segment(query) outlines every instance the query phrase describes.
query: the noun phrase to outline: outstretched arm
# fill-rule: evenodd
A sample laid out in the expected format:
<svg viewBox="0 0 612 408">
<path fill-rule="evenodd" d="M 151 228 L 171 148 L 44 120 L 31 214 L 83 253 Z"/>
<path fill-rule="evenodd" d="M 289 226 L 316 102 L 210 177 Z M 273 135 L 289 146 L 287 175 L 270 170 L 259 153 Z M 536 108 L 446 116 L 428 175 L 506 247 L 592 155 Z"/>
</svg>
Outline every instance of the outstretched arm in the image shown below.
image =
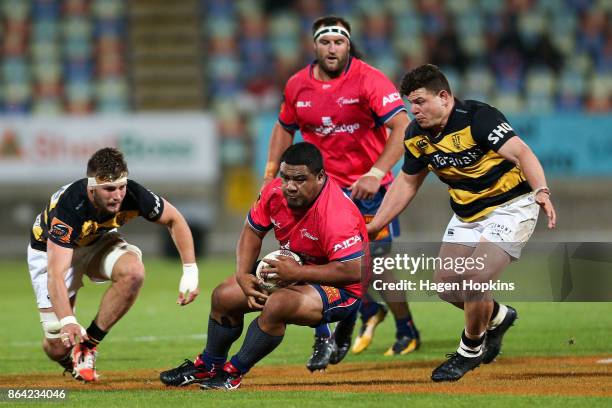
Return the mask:
<svg viewBox="0 0 612 408">
<path fill-rule="evenodd" d="M 535 155 L 528 145 L 523 142 L 517 135 L 507 140 L 503 146 L 497 152 L 506 159 L 513 162 L 521 168 L 530 186 L 536 192 L 535 201 L 542 207 L 548 218 L 548 228 L 555 228 L 556 224 L 556 213 L 553 205 L 550 199 L 550 191 L 548 188 L 543 168 Z"/>
<path fill-rule="evenodd" d="M 404 210 L 413 199 L 428 173 L 428 169 L 424 169 L 415 175 L 409 175 L 402 170 L 393 182 L 389 190 L 386 194 L 380 207 L 371 222 L 366 225 L 370 237 L 374 237 L 383 227 L 387 225 L 399 214 Z"/>
<path fill-rule="evenodd" d="M 181 258 L 183 265 L 183 274 L 179 286 L 179 292 L 177 304 L 184 305 L 191 303 L 196 298 L 199 293 L 198 283 L 199 279 L 192 233 L 185 219 L 179 211 L 171 204 L 164 199 L 164 210 L 157 223 L 167 227 Z"/>
<path fill-rule="evenodd" d="M 68 295 L 68 291 L 64 280 L 67 272 L 71 266 L 73 253 L 73 249 L 60 246 L 49 240 L 47 242 L 47 250 L 48 264 L 47 269 L 48 277 L 47 284 L 49 296 L 55 314 L 62 325 L 60 334 L 60 338 L 66 347 L 75 345 L 79 342 L 79 338 L 88 339 L 85 331 L 78 323 L 74 316 Z"/>
</svg>

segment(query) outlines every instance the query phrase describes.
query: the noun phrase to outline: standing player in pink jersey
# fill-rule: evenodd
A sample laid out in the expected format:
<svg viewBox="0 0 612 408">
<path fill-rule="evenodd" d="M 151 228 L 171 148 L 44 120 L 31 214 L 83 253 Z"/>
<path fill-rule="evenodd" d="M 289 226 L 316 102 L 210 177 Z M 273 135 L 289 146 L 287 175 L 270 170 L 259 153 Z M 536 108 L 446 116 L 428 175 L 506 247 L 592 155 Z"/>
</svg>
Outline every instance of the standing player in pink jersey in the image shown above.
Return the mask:
<svg viewBox="0 0 612 408">
<path fill-rule="evenodd" d="M 355 47 L 350 40 L 350 24 L 341 17 L 327 16 L 315 20 L 312 28 L 316 61 L 293 75 L 287 82 L 278 122 L 273 129 L 264 179 L 264 185 L 275 177 L 279 167 L 280 154 L 293 142 L 294 131 L 299 130 L 305 140 L 317 146 L 323 154 L 327 174 L 336 181 L 355 202 L 367 223 L 373 218 L 393 177 L 390 171 L 403 154 L 403 134 L 409 122 L 406 110 L 397 89 L 384 74 L 356 57 Z M 333 335 L 327 325 L 316 328 L 313 353 L 306 366 L 312 371 L 323 369 L 330 363 L 335 364 L 342 361 L 350 346 L 356 315 L 337 325 Z M 420 340 L 405 299 L 390 301 L 390 294 L 382 293 L 395 317 L 397 330 L 396 341 L 384 355 L 406 354 L 418 348 Z M 366 294 L 360 310 L 363 324 L 352 350 L 357 354 L 366 349 L 371 342 L 375 327 L 383 320 L 388 310 Z M 392 236 L 399 232 L 399 223 L 395 220 L 373 240 L 371 250 L 373 256 L 382 256 L 390 251 Z M 390 273 L 384 279 L 395 280 Z"/>
<path fill-rule="evenodd" d="M 168 386 L 182 386 L 199 382 L 202 389 L 232 389 L 239 388 L 243 376 L 259 361 L 274 350 L 282 341 L 287 324 L 314 326 L 343 319 L 358 309 L 363 289 L 361 283 L 362 270 L 368 263 L 368 241 L 365 224 L 359 210 L 342 191 L 336 182 L 324 173 L 322 155 L 314 145 L 304 142 L 288 147 L 281 159 L 280 177 L 267 184 L 249 212 L 236 248 L 236 273 L 214 289 L 205 350 L 192 362 L 187 360 L 178 367 L 161 373 L 160 380 Z M 299 281 L 295 285 L 279 289 L 268 295 L 260 287 L 254 273 L 264 237 L 272 229 L 281 248 L 291 250 L 300 256 L 305 265 L 300 265 L 291 257 L 279 257 L 277 261 L 265 260 L 273 266 L 267 272 L 276 273 L 283 282 Z M 232 344 L 241 336 L 245 314 L 257 311 L 262 312 L 249 326 L 241 349 L 227 361 L 228 353 Z"/>
</svg>

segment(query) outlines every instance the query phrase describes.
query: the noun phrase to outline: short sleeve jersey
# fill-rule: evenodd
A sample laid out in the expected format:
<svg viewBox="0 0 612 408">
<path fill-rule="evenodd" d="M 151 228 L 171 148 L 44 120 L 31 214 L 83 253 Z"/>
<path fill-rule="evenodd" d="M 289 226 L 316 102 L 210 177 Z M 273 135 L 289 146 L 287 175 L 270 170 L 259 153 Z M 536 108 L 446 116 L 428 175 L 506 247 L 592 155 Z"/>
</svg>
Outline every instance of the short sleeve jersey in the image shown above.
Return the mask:
<svg viewBox="0 0 612 408">
<path fill-rule="evenodd" d="M 314 63 L 298 72 L 288 80 L 284 92 L 284 97 L 279 116 L 279 123 L 290 132 L 298 130 L 302 133 L 304 140 L 317 146 L 323 155 L 326 172 L 343 187 L 351 186 L 359 177 L 368 172 L 383 151 L 388 135 L 384 123 L 399 112 L 406 110 L 399 93 L 390 80 L 380 71 L 352 56 L 343 74 L 330 81 L 318 81 L 313 74 Z M 393 180 L 390 172 L 383 178 L 382 183 L 387 184 Z"/>
<path fill-rule="evenodd" d="M 161 198 L 134 181 L 128 180 L 126 188 L 126 194 L 119 211 L 115 214 L 100 214 L 88 198 L 87 191 L 87 179 L 85 178 L 64 186 L 54 193 L 43 211 L 38 215 L 32 228 L 30 241 L 32 248 L 39 250 L 46 251 L 47 239 L 62 247 L 73 248 L 90 245 L 104 234 L 122 226 L 132 219 L 141 216 L 149 221 L 158 221 L 164 209 L 164 203 Z"/>
<path fill-rule="evenodd" d="M 320 194 L 309 208 L 303 212 L 297 212 L 289 208 L 281 189 L 281 179 L 277 178 L 268 184 L 250 210 L 247 219 L 250 227 L 259 232 L 267 232 L 272 228 L 281 248 L 290 250 L 298 254 L 305 263 L 320 265 L 336 261 L 343 262 L 363 257 L 366 263 L 368 258 L 368 237 L 363 217 L 355 205 L 332 179 L 328 178 Z M 343 287 L 349 292 L 358 297 L 362 296 L 362 284 L 356 283 Z"/>
<path fill-rule="evenodd" d="M 465 221 L 472 221 L 486 215 L 500 205 L 531 190 L 521 169 L 496 152 L 516 134 L 503 114 L 495 108 L 482 102 L 469 100 L 463 101 L 455 99 L 455 105 L 446 125 L 440 135 L 432 135 L 413 121 L 407 129 L 404 141 L 405 145 L 405 155 L 402 170 L 408 174 L 415 174 L 426 168 L 433 172 L 449 187 L 450 203 L 454 212 Z"/>
</svg>

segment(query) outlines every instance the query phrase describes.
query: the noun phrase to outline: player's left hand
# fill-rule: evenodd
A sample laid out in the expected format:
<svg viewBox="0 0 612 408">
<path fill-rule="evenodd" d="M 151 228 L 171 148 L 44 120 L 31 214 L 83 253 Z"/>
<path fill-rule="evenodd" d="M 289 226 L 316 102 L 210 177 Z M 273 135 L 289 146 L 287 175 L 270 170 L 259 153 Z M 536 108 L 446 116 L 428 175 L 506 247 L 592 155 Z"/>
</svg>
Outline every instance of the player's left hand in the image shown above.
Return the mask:
<svg viewBox="0 0 612 408">
<path fill-rule="evenodd" d="M 356 200 L 362 200 L 364 199 L 369 200 L 373 198 L 378 191 L 380 187 L 380 180 L 376 177 L 372 175 L 363 175 L 354 183 L 348 188 L 351 192 L 351 199 Z"/>
<path fill-rule="evenodd" d="M 179 294 L 177 300 L 177 304 L 183 306 L 193 302 L 199 293 L 198 280 L 198 270 L 197 266 L 194 262 L 193 264 L 183 264 L 183 274 L 180 281 L 179 288 Z"/>
<path fill-rule="evenodd" d="M 267 270 L 268 275 L 275 274 L 275 278 L 280 280 L 289 282 L 294 281 L 300 281 L 299 270 L 300 264 L 296 262 L 294 258 L 289 256 L 278 256 L 276 260 L 270 259 L 266 259 L 265 262 L 271 266 Z"/>
<path fill-rule="evenodd" d="M 543 209 L 548 218 L 548 228 L 551 229 L 555 228 L 556 224 L 556 213 L 553 205 L 550 199 L 550 194 L 543 191 L 537 194 L 535 198 L 536 203 Z"/>
</svg>

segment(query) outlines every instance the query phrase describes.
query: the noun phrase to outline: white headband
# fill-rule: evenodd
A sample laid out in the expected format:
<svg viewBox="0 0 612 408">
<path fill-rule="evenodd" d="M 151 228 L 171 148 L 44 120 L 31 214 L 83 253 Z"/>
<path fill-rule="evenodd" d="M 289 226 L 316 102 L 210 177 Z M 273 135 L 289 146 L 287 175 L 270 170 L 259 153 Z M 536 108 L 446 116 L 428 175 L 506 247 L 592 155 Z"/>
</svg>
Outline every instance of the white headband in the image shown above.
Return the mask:
<svg viewBox="0 0 612 408">
<path fill-rule="evenodd" d="M 314 34 L 314 40 L 316 41 L 318 37 L 323 35 L 332 33 L 333 34 L 339 34 L 344 36 L 345 37 L 350 40 L 350 35 L 347 29 L 344 27 L 336 25 L 337 26 L 324 26 L 318 29 Z"/>
<path fill-rule="evenodd" d="M 88 187 L 110 186 L 118 186 L 127 183 L 127 175 L 122 175 L 121 177 L 117 179 L 112 181 L 102 182 L 98 182 L 98 180 L 94 177 L 88 177 Z"/>
</svg>

